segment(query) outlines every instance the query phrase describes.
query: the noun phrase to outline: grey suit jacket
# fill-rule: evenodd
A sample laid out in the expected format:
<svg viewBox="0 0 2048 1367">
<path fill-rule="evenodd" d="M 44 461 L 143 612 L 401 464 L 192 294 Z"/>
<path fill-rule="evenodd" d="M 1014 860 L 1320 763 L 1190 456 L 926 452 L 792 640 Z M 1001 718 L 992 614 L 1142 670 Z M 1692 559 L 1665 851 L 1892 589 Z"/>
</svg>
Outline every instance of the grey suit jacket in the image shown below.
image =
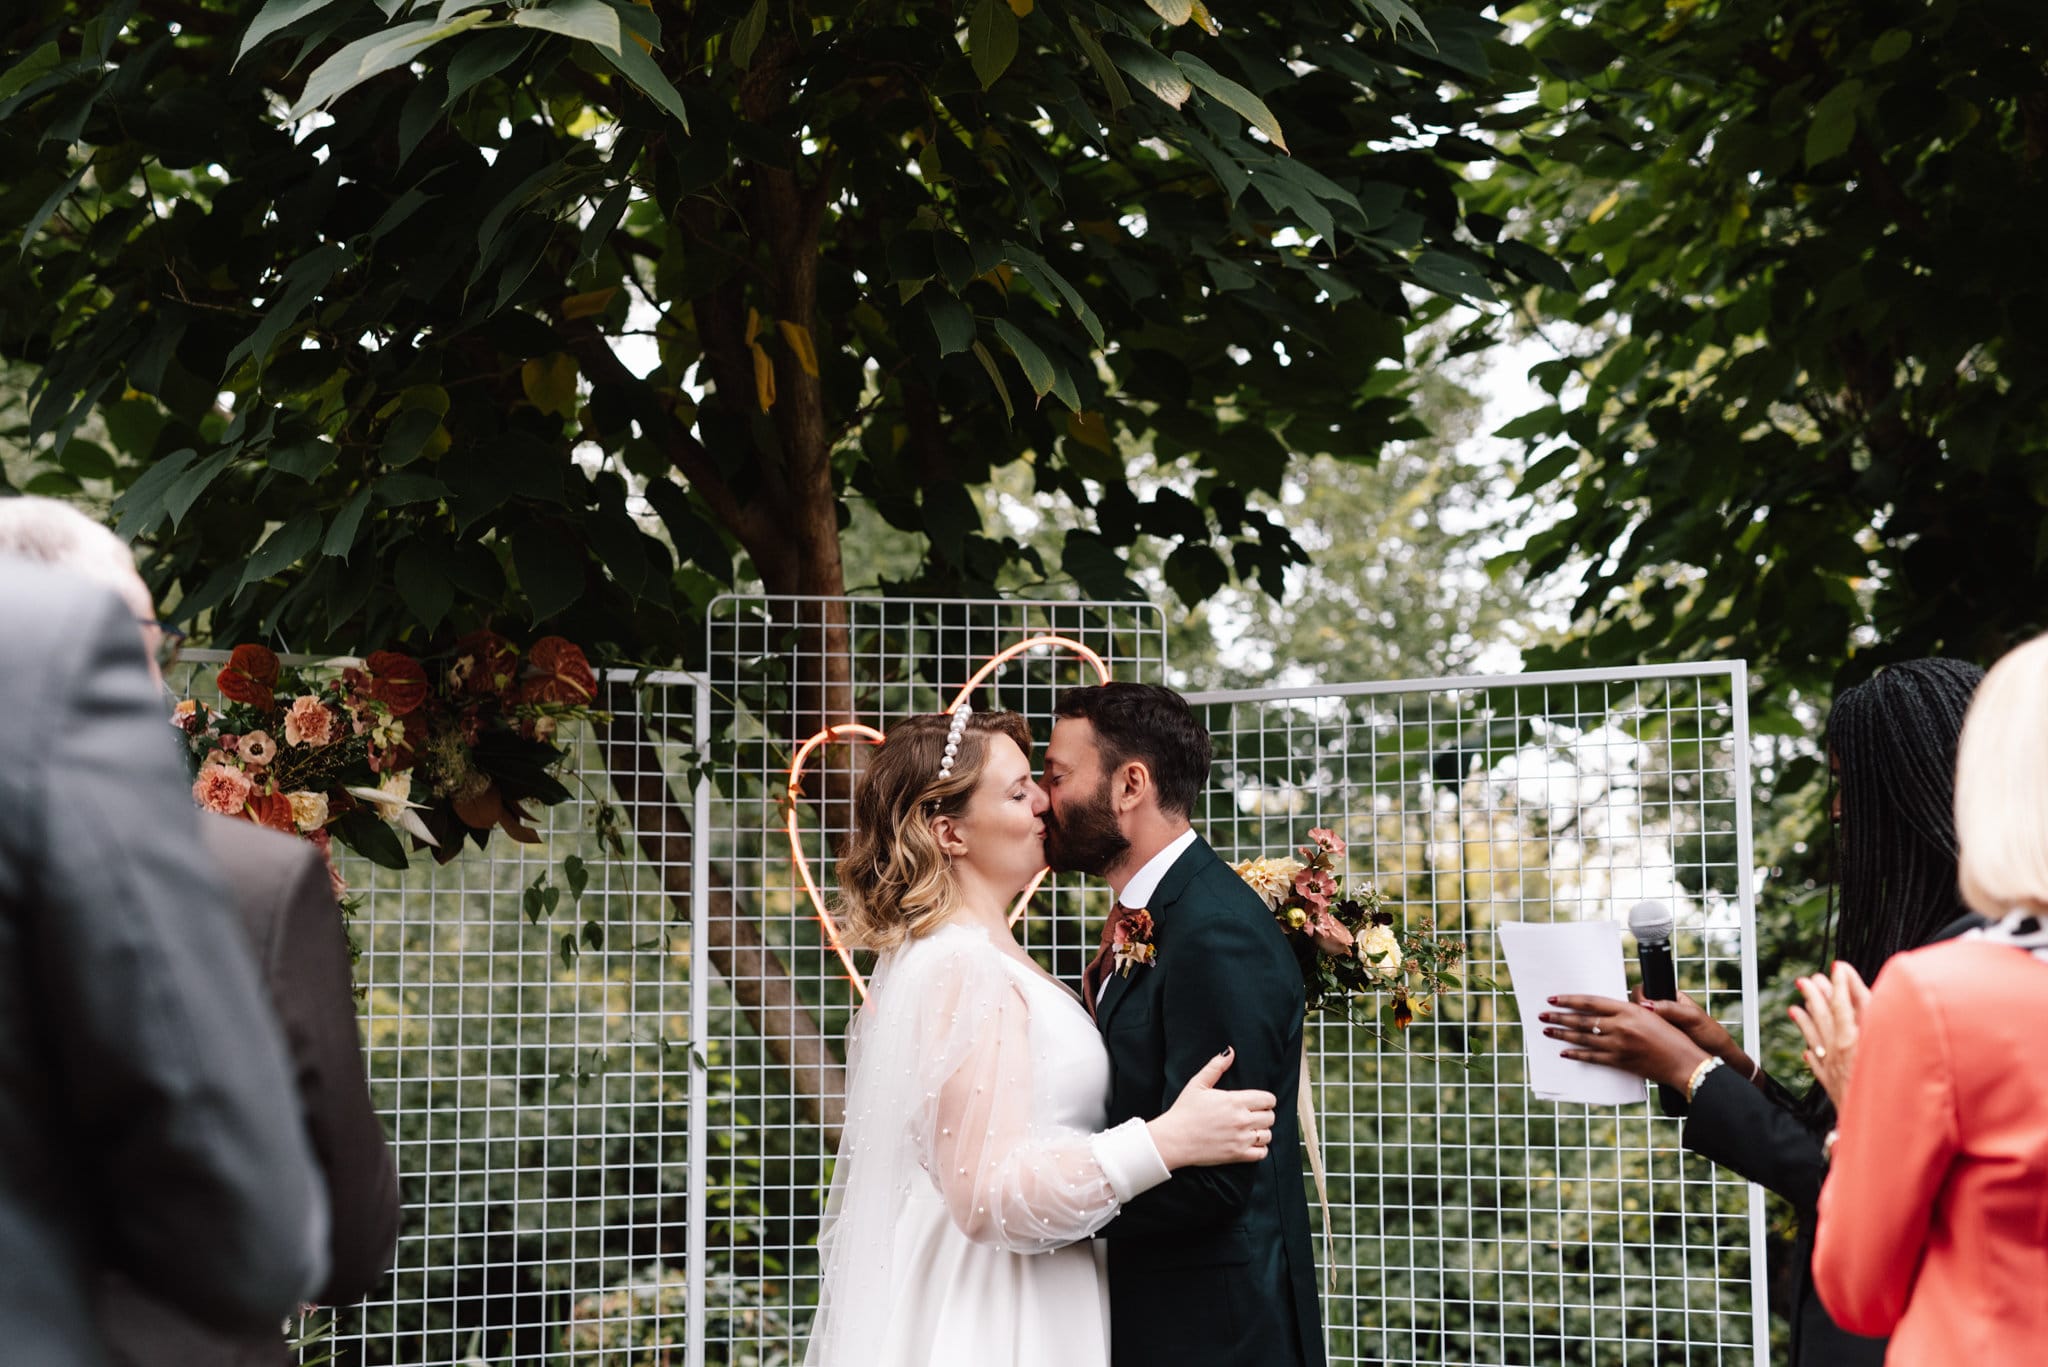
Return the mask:
<svg viewBox="0 0 2048 1367">
<path fill-rule="evenodd" d="M 94 1266 L 114 1263 L 156 1293 L 211 1322 L 254 1327 L 284 1315 L 326 1275 L 327 1210 L 318 1170 L 296 1109 L 282 1042 L 246 944 L 197 841 L 197 815 L 132 614 L 110 592 L 42 566 L 0 557 L 0 1343 L 8 1360 L 64 1367 L 105 1361 L 90 1302 Z"/>
<path fill-rule="evenodd" d="M 395 1169 L 380 1121 L 370 1105 L 359 1042 L 346 938 L 323 859 L 303 841 L 230 818 L 205 816 L 200 823 L 205 846 L 222 872 L 256 955 L 285 1034 L 309 1134 L 323 1170 L 332 1216 L 329 1277 L 314 1300 L 330 1306 L 357 1301 L 379 1281 L 387 1268 L 398 1230 L 399 1202 Z M 250 1335 L 210 1330 L 111 1270 L 102 1289 L 100 1316 L 116 1362 L 135 1367 L 278 1367 L 287 1360 L 278 1326 Z"/>
</svg>

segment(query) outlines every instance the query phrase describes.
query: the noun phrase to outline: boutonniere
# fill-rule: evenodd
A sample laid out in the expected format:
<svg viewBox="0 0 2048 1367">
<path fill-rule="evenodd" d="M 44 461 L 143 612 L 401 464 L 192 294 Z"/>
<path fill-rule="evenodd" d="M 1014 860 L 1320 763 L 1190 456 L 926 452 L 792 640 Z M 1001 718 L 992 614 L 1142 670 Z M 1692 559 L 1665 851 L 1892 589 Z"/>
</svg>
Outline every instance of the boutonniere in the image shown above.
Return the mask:
<svg viewBox="0 0 2048 1367">
<path fill-rule="evenodd" d="M 1148 911 L 1140 909 L 1128 912 L 1112 931 L 1112 950 L 1114 967 L 1121 976 L 1129 977 L 1134 967 L 1152 965 L 1156 956 L 1156 947 L 1152 942 L 1154 928 L 1152 919 Z"/>
</svg>

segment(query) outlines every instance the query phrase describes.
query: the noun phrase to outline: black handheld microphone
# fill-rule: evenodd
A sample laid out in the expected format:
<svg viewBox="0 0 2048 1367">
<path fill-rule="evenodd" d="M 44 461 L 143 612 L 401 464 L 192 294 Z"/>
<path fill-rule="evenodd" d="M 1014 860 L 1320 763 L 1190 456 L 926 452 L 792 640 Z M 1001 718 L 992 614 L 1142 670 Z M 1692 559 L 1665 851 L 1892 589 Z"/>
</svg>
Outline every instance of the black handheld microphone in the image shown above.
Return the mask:
<svg viewBox="0 0 2048 1367">
<path fill-rule="evenodd" d="M 1677 997 L 1675 968 L 1670 945 L 1675 919 L 1668 907 L 1660 902 L 1644 901 L 1631 908 L 1628 914 L 1630 928 L 1637 941 L 1643 995 L 1646 999 L 1672 1001 Z M 1686 1108 L 1683 1096 L 1671 1086 L 1658 1084 L 1660 1110 L 1666 1117 L 1685 1115 Z"/>
</svg>

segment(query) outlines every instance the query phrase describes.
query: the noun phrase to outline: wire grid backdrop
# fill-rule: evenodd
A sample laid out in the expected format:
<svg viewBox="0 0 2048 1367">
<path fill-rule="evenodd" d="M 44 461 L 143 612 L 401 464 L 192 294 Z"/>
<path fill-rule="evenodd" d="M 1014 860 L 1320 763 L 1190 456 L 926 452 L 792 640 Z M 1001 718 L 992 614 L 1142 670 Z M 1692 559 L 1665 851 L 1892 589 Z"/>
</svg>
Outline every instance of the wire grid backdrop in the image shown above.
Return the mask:
<svg viewBox="0 0 2048 1367">
<path fill-rule="evenodd" d="M 1649 1102 L 1615 1109 L 1540 1102 L 1526 1088 L 1522 1033 L 1493 928 L 1505 921 L 1625 920 L 1637 900 L 1665 901 L 1676 912 L 1679 985 L 1747 1042 L 1756 1038 L 1745 679 L 1740 663 L 1196 695 L 1218 756 L 1200 828 L 1226 859 L 1286 855 L 1320 825 L 1348 840 L 1347 874 L 1375 882 L 1410 929 L 1426 921 L 1466 942 L 1465 988 L 1405 1031 L 1322 1019 L 1310 1031 L 1336 1255 L 1323 1300 L 1332 1362 L 1437 1364 L 1759 1364 L 1767 1360 L 1760 1191 L 1680 1147 L 1680 1125 Z"/>
<path fill-rule="evenodd" d="M 844 687 L 857 721 L 880 732 L 901 716 L 943 709 L 990 657 L 1031 638 L 1054 635 L 1095 652 L 1117 679 L 1164 682 L 1164 620 L 1151 604 L 727 597 L 711 607 L 707 652 L 716 760 L 710 888 L 698 968 L 708 996 L 707 1060 L 706 1295 L 701 1360 L 734 1367 L 768 1367 L 800 1360 L 818 1288 L 817 1236 L 844 1083 L 838 1063 L 857 994 L 793 865 L 785 803 L 792 762 L 819 725 L 812 683 L 828 664 L 816 625 L 828 610 L 845 613 Z M 1023 940 L 1054 973 L 1078 981 L 1109 899 L 1105 887 L 1067 876 L 1046 881 L 1018 929 Z M 812 873 L 828 906 L 834 891 L 834 844 L 848 829 L 845 794 L 852 767 L 845 746 L 869 743 L 859 734 L 816 748 L 806 761 L 796 823 Z M 1043 745 L 1058 692 L 1098 678 L 1088 661 L 1065 646 L 1042 646 L 1009 661 L 972 693 L 972 706 L 1022 712 Z"/>
<path fill-rule="evenodd" d="M 354 909 L 355 977 L 371 1093 L 395 1152 L 402 1198 L 401 1231 L 392 1273 L 360 1304 L 310 1312 L 299 1324 L 301 1361 L 439 1367 L 510 1363 L 682 1363 L 689 1320 L 691 1107 L 690 860 L 636 840 L 638 831 L 686 828 L 703 807 L 690 779 L 691 739 L 701 734 L 702 689 L 686 674 L 611 674 L 639 702 L 631 721 L 646 743 L 605 748 L 588 728 L 565 726 L 557 738 L 572 754 L 563 777 L 577 797 L 536 815 L 543 845 L 521 846 L 501 832 L 443 866 L 420 850 L 407 871 L 384 869 L 335 845 Z M 213 676 L 225 653 L 193 651 L 173 674 L 188 695 L 216 701 Z M 570 855 L 582 858 L 589 882 L 573 896 L 563 866 Z"/>
</svg>

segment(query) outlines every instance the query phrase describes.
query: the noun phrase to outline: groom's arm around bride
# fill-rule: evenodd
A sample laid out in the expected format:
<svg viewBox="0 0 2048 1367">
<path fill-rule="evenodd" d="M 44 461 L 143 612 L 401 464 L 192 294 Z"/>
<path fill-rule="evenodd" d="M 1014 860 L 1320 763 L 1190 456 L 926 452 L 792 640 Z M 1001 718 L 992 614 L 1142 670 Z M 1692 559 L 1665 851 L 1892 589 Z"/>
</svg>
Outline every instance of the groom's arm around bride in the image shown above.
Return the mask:
<svg viewBox="0 0 2048 1367">
<path fill-rule="evenodd" d="M 1118 892 L 1120 949 L 1107 945 L 1088 983 L 1112 1069 L 1107 1123 L 1158 1116 L 1208 1061 L 1227 1046 L 1237 1053 L 1223 1086 L 1269 1090 L 1279 1099 L 1267 1157 L 1257 1162 L 1188 1170 L 1130 1201 L 1098 1236 L 1109 1240 L 1112 1359 L 1120 1367 L 1295 1363 L 1317 1367 L 1325 1363 L 1296 1116 L 1303 1027 L 1303 991 L 1299 966 L 1266 905 L 1193 830 L 1187 818 L 1208 778 L 1210 740 L 1179 695 L 1154 685 L 1110 684 L 1064 695 L 1046 761 L 1048 785 L 1047 852 L 1055 868 L 1101 873 Z"/>
</svg>

